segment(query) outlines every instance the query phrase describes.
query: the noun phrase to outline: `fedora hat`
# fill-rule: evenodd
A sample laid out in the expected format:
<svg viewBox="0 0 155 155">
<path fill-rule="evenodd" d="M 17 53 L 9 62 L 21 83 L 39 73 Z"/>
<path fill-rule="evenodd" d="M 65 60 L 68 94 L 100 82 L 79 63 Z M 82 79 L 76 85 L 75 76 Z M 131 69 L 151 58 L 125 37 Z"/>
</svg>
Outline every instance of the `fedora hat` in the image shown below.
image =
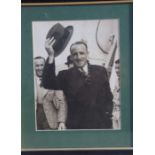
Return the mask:
<svg viewBox="0 0 155 155">
<path fill-rule="evenodd" d="M 60 23 L 55 24 L 53 27 L 51 27 L 46 36 L 46 40 L 47 39 L 54 37 L 55 41 L 56 40 L 54 44 L 53 43 L 53 48 L 55 52 L 54 55 L 55 57 L 59 55 L 64 50 L 68 43 L 71 38 L 73 31 L 73 26 L 68 26 L 64 28 Z"/>
</svg>

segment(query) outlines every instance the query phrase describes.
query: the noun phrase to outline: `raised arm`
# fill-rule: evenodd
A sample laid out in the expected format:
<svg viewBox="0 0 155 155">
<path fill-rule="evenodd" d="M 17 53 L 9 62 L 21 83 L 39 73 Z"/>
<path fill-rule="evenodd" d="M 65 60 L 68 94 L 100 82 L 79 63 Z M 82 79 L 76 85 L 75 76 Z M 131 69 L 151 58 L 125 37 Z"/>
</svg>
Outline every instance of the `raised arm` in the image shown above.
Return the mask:
<svg viewBox="0 0 155 155">
<path fill-rule="evenodd" d="M 42 78 L 43 87 L 47 89 L 56 89 L 57 87 L 56 82 L 57 84 L 56 80 L 55 67 L 54 56 L 54 52 L 55 52 L 53 48 L 53 43 L 54 45 L 55 41 L 53 37 L 51 39 L 47 39 L 45 42 L 45 48 L 47 52 L 48 56 L 47 60 L 46 61 L 43 73 L 43 80 Z"/>
</svg>

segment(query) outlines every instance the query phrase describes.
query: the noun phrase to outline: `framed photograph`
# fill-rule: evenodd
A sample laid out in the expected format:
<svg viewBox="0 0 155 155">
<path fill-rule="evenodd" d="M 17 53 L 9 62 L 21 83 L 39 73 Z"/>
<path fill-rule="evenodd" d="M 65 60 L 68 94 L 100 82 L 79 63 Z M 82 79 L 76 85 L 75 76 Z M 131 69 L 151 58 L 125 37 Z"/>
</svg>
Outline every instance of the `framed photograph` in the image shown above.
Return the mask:
<svg viewBox="0 0 155 155">
<path fill-rule="evenodd" d="M 62 2 L 22 3 L 21 14 L 21 42 L 22 46 L 21 53 L 22 58 L 21 67 L 22 84 L 21 111 L 22 120 L 21 125 L 22 135 L 22 151 L 55 150 L 111 150 L 115 149 L 132 150 L 132 103 L 132 24 L 132 1 L 127 0 L 123 1 L 104 1 L 96 0 L 98 1 Z"/>
</svg>

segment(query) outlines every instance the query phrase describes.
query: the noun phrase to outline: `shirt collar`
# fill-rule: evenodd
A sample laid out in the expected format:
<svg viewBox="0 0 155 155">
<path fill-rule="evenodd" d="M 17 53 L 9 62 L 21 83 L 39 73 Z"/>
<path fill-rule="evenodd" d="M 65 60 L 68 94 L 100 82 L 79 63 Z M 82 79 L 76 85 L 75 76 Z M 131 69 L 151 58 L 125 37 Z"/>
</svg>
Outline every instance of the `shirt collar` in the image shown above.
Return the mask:
<svg viewBox="0 0 155 155">
<path fill-rule="evenodd" d="M 37 76 L 36 75 L 36 79 L 37 85 L 40 85 L 42 80 L 42 78 Z"/>
<path fill-rule="evenodd" d="M 79 68 L 79 71 L 82 72 L 84 71 L 87 75 L 88 73 L 88 63 L 86 63 L 85 66 L 84 66 L 81 68 Z"/>
<path fill-rule="evenodd" d="M 83 69 L 88 75 L 88 63 L 86 63 L 86 64 L 83 68 Z"/>
</svg>

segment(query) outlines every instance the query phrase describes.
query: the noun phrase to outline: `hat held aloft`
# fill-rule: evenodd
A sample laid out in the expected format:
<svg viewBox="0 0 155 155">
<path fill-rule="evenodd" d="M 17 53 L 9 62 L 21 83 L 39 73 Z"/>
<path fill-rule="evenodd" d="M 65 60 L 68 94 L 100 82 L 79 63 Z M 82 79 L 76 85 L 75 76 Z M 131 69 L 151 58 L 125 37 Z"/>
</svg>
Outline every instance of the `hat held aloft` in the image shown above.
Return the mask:
<svg viewBox="0 0 155 155">
<path fill-rule="evenodd" d="M 73 33 L 73 26 L 68 26 L 64 28 L 60 23 L 58 23 L 53 26 L 51 28 L 48 32 L 46 36 L 46 39 L 51 39 L 53 36 L 55 40 L 56 40 L 54 44 L 53 43 L 53 48 L 55 52 L 54 55 L 55 57 L 59 55 L 66 47 L 71 38 L 71 37 Z"/>
</svg>

